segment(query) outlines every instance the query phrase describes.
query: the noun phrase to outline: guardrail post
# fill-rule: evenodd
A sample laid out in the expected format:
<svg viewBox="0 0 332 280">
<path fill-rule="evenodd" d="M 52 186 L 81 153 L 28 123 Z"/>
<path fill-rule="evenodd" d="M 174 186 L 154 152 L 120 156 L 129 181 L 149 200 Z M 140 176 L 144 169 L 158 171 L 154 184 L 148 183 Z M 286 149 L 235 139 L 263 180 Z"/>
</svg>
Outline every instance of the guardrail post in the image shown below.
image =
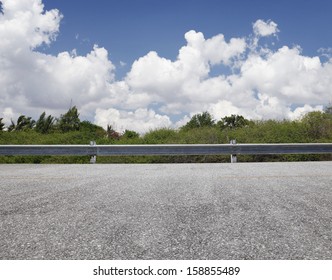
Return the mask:
<svg viewBox="0 0 332 280">
<path fill-rule="evenodd" d="M 95 164 L 96 162 L 96 155 L 91 155 L 90 162 L 91 164 Z M 90 141 L 90 146 L 94 147 L 95 145 L 96 147 L 96 142 L 94 141 Z"/>
<path fill-rule="evenodd" d="M 235 154 L 231 154 L 231 163 L 237 163 L 237 155 Z M 236 145 L 236 140 L 234 140 L 236 139 L 232 140 L 231 139 L 230 144 Z"/>
</svg>

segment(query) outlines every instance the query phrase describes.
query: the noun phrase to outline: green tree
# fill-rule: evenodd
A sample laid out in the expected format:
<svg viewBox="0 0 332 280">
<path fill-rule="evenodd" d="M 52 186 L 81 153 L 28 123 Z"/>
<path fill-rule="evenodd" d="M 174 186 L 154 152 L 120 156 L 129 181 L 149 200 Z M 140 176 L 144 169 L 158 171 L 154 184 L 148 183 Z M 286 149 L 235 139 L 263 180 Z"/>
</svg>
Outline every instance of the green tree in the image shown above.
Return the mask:
<svg viewBox="0 0 332 280">
<path fill-rule="evenodd" d="M 87 131 L 92 132 L 101 131 L 105 133 L 105 131 L 102 127 L 92 123 L 89 121 L 85 120 L 80 123 L 80 130 L 83 131 Z"/>
<path fill-rule="evenodd" d="M 0 131 L 3 131 L 5 126 L 6 125 L 2 122 L 3 120 L 3 118 L 0 118 Z"/>
<path fill-rule="evenodd" d="M 79 118 L 79 114 L 77 109 L 75 105 L 74 107 L 71 107 L 65 114 L 60 116 L 60 118 L 58 122 L 58 126 L 60 130 L 60 131 L 65 132 L 74 131 L 78 131 L 80 128 L 80 124 L 81 122 Z"/>
<path fill-rule="evenodd" d="M 100 126 L 94 124 L 89 121 L 85 121 L 87 120 L 80 122 L 80 132 L 84 135 L 91 135 L 93 138 L 94 139 L 104 138 L 106 135 L 106 131 Z"/>
<path fill-rule="evenodd" d="M 51 130 L 54 126 L 55 118 L 50 115 L 46 118 L 46 114 L 47 113 L 43 112 L 37 121 L 36 124 L 35 128 L 37 132 L 45 134 L 50 132 Z"/>
<path fill-rule="evenodd" d="M 16 125 L 11 119 L 11 124 L 8 128 L 8 131 L 25 131 L 34 128 L 34 127 L 36 123 L 31 117 L 27 117 L 24 115 L 20 115 L 18 119 L 16 123 Z"/>
<path fill-rule="evenodd" d="M 186 125 L 181 128 L 185 130 L 203 127 L 213 127 L 215 124 L 215 120 L 214 122 L 212 115 L 208 112 L 206 111 L 200 114 L 195 114 L 191 119 Z"/>
<path fill-rule="evenodd" d="M 139 138 L 139 133 L 138 133 L 134 131 L 129 130 L 125 130 L 124 134 L 123 132 L 123 137 L 127 139 L 134 139 Z"/>
<path fill-rule="evenodd" d="M 232 114 L 231 116 L 227 116 L 221 119 L 217 124 L 221 129 L 229 128 L 231 129 L 243 127 L 249 125 L 250 121 L 246 119 L 241 115 L 236 115 Z"/>
<path fill-rule="evenodd" d="M 306 114 L 302 119 L 302 121 L 305 125 L 308 137 L 312 139 L 313 140 L 318 140 L 322 138 L 328 138 L 332 136 L 332 115 L 324 112 L 317 111 L 313 111 Z"/>
</svg>

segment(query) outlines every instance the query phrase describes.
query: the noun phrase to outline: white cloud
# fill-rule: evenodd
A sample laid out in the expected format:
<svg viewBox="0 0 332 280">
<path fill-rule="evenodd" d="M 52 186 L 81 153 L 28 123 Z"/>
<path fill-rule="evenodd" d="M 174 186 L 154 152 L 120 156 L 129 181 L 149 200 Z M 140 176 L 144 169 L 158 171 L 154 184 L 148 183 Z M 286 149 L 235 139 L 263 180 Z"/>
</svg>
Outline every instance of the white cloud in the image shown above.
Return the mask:
<svg viewBox="0 0 332 280">
<path fill-rule="evenodd" d="M 49 44 L 54 41 L 59 30 L 59 26 L 62 16 L 57 9 L 44 12 L 44 7 L 40 0 L 2 0 L 3 13 L 0 17 L 0 39 L 1 37 L 0 46 L 3 54 L 4 50 L 13 54 L 21 52 L 28 47 L 33 49 L 43 44 Z"/>
<path fill-rule="evenodd" d="M 331 70 L 331 64 L 322 64 L 318 57 L 307 57 L 302 55 L 297 47 L 292 49 L 286 47 L 282 47 L 267 58 L 263 58 L 257 55 L 250 56 L 243 64 L 241 68 L 241 81 L 245 83 L 244 87 L 249 87 L 267 95 L 278 98 L 287 103 L 292 103 L 299 104 L 310 103 L 315 104 L 325 102 L 329 99 L 329 88 L 331 88 L 327 81 L 331 82 L 331 77 L 328 77 Z"/>
<path fill-rule="evenodd" d="M 288 118 L 292 120 L 296 120 L 301 118 L 307 113 L 314 111 L 323 111 L 323 106 L 316 106 L 314 107 L 306 104 L 302 107 L 298 107 L 293 111 L 288 113 Z"/>
<path fill-rule="evenodd" d="M 191 30 L 184 35 L 186 42 L 179 50 L 177 58 L 173 61 L 163 57 L 152 51 L 137 59 L 132 65 L 130 70 L 122 80 L 116 80 L 114 75 L 115 67 L 108 57 L 108 51 L 104 48 L 96 46 L 86 56 L 78 56 L 74 49 L 55 55 L 47 55 L 35 49 L 39 46 L 52 43 L 56 38 L 62 16 L 58 10 L 45 11 L 41 0 L 2 0 L 4 13 L 0 15 L 0 116 L 8 122 L 22 113 L 37 118 L 43 111 L 58 116 L 66 111 L 71 103 L 78 106 L 82 118 L 87 118 L 105 127 L 110 124 L 120 131 L 127 129 L 135 130 L 141 133 L 159 127 L 179 126 L 185 124 L 193 114 L 208 110 L 217 119 L 232 114 L 240 114 L 253 119 L 274 118 L 296 118 L 309 111 L 320 110 L 331 101 L 332 83 L 332 61 L 323 62 L 317 57 L 304 56 L 298 46 L 292 48 L 285 46 L 275 50 L 264 47 L 264 51 L 257 51 L 260 37 L 276 35 L 279 31 L 275 22 L 258 20 L 253 24 L 253 35 L 249 34 L 247 38 L 232 38 L 228 40 L 221 34 L 206 39 L 202 33 Z M 254 46 L 249 43 L 254 35 Z M 227 71 L 218 71 L 218 67 Z"/>
<path fill-rule="evenodd" d="M 318 49 L 318 53 L 323 57 L 329 60 L 332 58 L 332 47 L 328 47 L 330 48 L 320 48 Z"/>
<path fill-rule="evenodd" d="M 85 56 L 77 56 L 76 50 L 61 53 L 56 56 L 46 55 L 34 49 L 39 46 L 50 43 L 55 39 L 59 29 L 60 21 L 62 17 L 58 10 L 45 11 L 42 3 L 38 0 L 29 0 L 15 1 L 3 0 L 3 14 L 0 14 L 0 67 L 0 85 L 1 89 L 0 98 L 0 112 L 11 106 L 15 115 L 24 114 L 30 114 L 35 118 L 45 110 L 51 111 L 58 115 L 70 106 L 71 100 L 80 107 L 108 95 L 110 84 L 114 78 L 114 66 L 108 59 L 108 51 L 95 45 L 93 50 Z"/>
<path fill-rule="evenodd" d="M 131 89 L 132 97 L 136 97 L 139 104 L 142 95 L 149 96 L 149 103 L 153 102 L 162 103 L 161 110 L 166 113 L 175 114 L 187 109 L 195 110 L 198 104 L 195 102 L 208 102 L 213 101 L 220 96 L 220 91 L 228 87 L 228 83 L 221 77 L 214 79 L 209 77 L 209 73 L 214 65 L 223 63 L 229 65 L 231 60 L 236 58 L 244 52 L 246 48 L 246 44 L 244 39 L 232 38 L 229 43 L 226 42 L 223 35 L 218 35 L 206 40 L 202 33 L 191 30 L 184 35 L 188 45 L 182 47 L 179 51 L 178 58 L 174 61 L 161 57 L 155 52 L 151 51 L 145 56 L 140 58 L 133 63 L 132 67 L 125 80 Z"/>
<path fill-rule="evenodd" d="M 161 128 L 170 127 L 172 124 L 168 116 L 156 114 L 153 110 L 144 108 L 140 108 L 134 111 L 127 111 L 119 110 L 111 108 L 106 110 L 101 109 L 97 109 L 96 112 L 95 123 L 101 126 L 106 127 L 110 125 L 116 130 L 122 132 L 127 129 L 136 131 L 140 133 L 144 133 L 157 128 Z"/>
<path fill-rule="evenodd" d="M 2 88 L 2 94 L 1 98 L 4 105 L 9 106 L 16 103 L 16 111 L 24 111 L 25 107 L 44 108 L 49 108 L 62 110 L 70 105 L 71 99 L 77 106 L 82 106 L 88 102 L 92 102 L 103 97 L 109 93 L 109 83 L 113 81 L 114 76 L 112 73 L 114 67 L 111 62 L 107 60 L 107 52 L 105 49 L 96 47 L 86 57 L 78 56 L 74 56 L 67 52 L 61 53 L 55 57 L 36 52 L 26 53 L 22 55 L 16 56 L 15 61 L 5 58 L 1 59 L 5 66 L 0 70 L 5 72 L 5 81 L 1 84 Z"/>
<path fill-rule="evenodd" d="M 4 108 L 2 118 L 3 118 L 3 122 L 6 123 L 10 123 L 14 116 L 14 113 L 12 108 L 6 107 L 8 108 Z"/>
<path fill-rule="evenodd" d="M 233 105 L 232 102 L 225 100 L 221 100 L 214 104 L 211 104 L 208 110 L 214 117 L 214 118 L 218 120 L 226 116 L 229 116 L 233 114 L 241 114 L 239 108 Z"/>
<path fill-rule="evenodd" d="M 267 36 L 274 35 L 279 32 L 278 28 L 276 23 L 270 20 L 266 22 L 260 19 L 253 24 L 253 28 L 255 35 L 263 37 Z"/>
</svg>

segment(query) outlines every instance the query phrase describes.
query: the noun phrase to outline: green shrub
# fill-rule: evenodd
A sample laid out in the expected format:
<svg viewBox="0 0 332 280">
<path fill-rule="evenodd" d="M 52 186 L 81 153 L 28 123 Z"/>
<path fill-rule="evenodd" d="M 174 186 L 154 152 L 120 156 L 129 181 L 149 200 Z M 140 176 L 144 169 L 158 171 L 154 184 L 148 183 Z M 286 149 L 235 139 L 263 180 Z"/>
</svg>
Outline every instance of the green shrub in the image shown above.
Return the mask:
<svg viewBox="0 0 332 280">
<path fill-rule="evenodd" d="M 44 132 L 42 124 L 46 115 L 42 114 L 38 130 L 30 128 L 8 131 L 0 130 L 0 145 L 47 144 L 83 144 L 87 145 L 93 140 L 98 144 L 108 145 L 117 144 L 224 144 L 235 138 L 239 144 L 244 143 L 289 143 L 332 142 L 332 114 L 320 112 L 310 112 L 298 121 L 280 120 L 253 121 L 245 122 L 240 118 L 241 124 L 221 127 L 217 125 L 207 125 L 177 130 L 169 128 L 164 128 L 153 130 L 141 136 L 134 131 L 127 131 L 118 139 L 108 138 L 104 129 L 87 121 L 80 122 L 79 130 L 73 130 L 65 133 L 54 129 Z M 229 162 L 229 155 L 203 156 L 127 156 L 97 157 L 97 163 L 169 163 L 192 162 Z M 78 157 L 73 156 L 0 156 L 0 163 L 89 163 L 91 157 L 87 156 Z M 281 161 L 332 160 L 332 154 L 325 155 L 238 155 L 238 161 Z"/>
</svg>

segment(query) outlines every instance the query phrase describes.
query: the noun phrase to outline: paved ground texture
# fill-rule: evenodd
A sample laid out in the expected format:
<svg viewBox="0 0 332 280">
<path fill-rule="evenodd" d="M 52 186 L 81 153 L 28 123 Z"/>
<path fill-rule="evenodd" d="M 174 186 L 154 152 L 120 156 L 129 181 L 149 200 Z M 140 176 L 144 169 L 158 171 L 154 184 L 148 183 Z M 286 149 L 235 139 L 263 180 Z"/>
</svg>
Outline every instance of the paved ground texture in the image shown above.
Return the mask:
<svg viewBox="0 0 332 280">
<path fill-rule="evenodd" d="M 111 165 L 0 165 L 0 259 L 332 259 L 332 162 L 290 163 L 189 164 Z"/>
</svg>

